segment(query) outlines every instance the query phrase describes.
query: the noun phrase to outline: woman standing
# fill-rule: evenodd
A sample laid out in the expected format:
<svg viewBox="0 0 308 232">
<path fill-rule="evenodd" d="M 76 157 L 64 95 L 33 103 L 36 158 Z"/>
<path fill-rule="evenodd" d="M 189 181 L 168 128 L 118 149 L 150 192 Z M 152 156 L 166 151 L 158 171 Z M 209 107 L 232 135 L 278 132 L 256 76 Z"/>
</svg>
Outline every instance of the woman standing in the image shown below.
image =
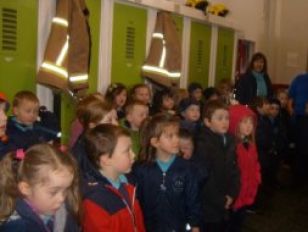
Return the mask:
<svg viewBox="0 0 308 232">
<path fill-rule="evenodd" d="M 267 72 L 267 62 L 266 57 L 261 53 L 259 52 L 254 54 L 245 74 L 241 77 L 236 84 L 236 98 L 241 104 L 246 105 L 251 105 L 257 96 L 268 98 L 272 97 L 273 93 L 272 86 L 269 76 Z"/>
</svg>

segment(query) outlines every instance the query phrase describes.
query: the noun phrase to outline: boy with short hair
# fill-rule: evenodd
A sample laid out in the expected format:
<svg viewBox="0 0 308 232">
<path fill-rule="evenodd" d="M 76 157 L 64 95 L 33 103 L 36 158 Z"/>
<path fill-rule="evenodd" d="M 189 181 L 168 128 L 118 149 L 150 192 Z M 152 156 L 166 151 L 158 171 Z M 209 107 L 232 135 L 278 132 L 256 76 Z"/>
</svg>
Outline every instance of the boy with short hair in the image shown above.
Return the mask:
<svg viewBox="0 0 308 232">
<path fill-rule="evenodd" d="M 197 131 L 198 130 L 200 125 L 199 121 L 200 117 L 200 104 L 196 99 L 192 98 L 186 98 L 181 101 L 179 105 L 179 111 L 182 118 L 180 122 L 180 128 L 186 129 L 187 130 L 194 136 Z"/>
<path fill-rule="evenodd" d="M 136 159 L 138 159 L 138 155 L 141 147 L 140 144 L 140 129 L 144 120 L 148 117 L 149 113 L 149 106 L 144 103 L 144 102 L 137 100 L 132 100 L 126 105 L 125 110 L 126 117 L 122 120 L 120 121 L 120 125 L 124 128 L 128 130 L 130 133 L 132 141 L 132 148 L 135 154 L 137 155 Z"/>
<path fill-rule="evenodd" d="M 203 176 L 206 180 L 202 186 L 201 193 L 203 208 L 203 213 L 202 217 L 203 225 L 203 231 L 224 231 L 225 227 L 225 217 L 232 203 L 237 196 L 239 189 L 239 173 L 235 153 L 235 144 L 232 136 L 227 133 L 229 125 L 229 115 L 227 107 L 219 100 L 208 101 L 204 108 L 203 117 L 203 125 L 196 139 L 195 148 L 193 159 L 198 166 Z"/>
<path fill-rule="evenodd" d="M 14 144 L 17 148 L 21 148 L 26 149 L 35 144 L 44 142 L 48 142 L 56 140 L 60 135 L 59 131 L 56 131 L 51 128 L 44 127 L 38 120 L 39 108 L 39 101 L 36 95 L 29 91 L 20 91 L 14 96 L 13 105 L 13 117 L 10 117 L 8 122 L 7 129 L 7 133 L 10 139 L 10 143 Z"/>
<path fill-rule="evenodd" d="M 179 134 L 179 140 L 180 138 L 179 146 L 180 154 L 184 159 L 189 160 L 191 159 L 194 149 L 194 145 L 193 136 L 188 130 L 184 129 L 180 129 Z"/>
</svg>

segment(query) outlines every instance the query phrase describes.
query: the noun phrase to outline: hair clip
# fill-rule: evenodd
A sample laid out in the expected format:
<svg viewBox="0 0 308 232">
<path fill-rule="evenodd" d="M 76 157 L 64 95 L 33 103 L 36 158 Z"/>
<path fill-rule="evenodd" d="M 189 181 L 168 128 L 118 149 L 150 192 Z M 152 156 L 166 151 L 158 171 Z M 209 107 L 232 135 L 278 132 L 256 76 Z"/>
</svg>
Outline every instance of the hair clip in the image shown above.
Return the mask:
<svg viewBox="0 0 308 232">
<path fill-rule="evenodd" d="M 15 158 L 19 160 L 23 160 L 25 156 L 25 153 L 23 149 L 17 149 Z"/>
<path fill-rule="evenodd" d="M 65 145 L 61 144 L 59 147 L 59 149 L 62 153 L 66 153 L 68 149 L 67 148 Z"/>
</svg>

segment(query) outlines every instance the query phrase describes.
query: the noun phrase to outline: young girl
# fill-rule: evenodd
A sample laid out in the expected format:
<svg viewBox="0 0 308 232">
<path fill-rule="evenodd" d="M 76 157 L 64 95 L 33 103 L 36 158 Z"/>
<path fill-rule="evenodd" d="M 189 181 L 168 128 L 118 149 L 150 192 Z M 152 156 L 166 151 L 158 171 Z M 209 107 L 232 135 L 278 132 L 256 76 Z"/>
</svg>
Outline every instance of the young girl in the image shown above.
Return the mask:
<svg viewBox="0 0 308 232">
<path fill-rule="evenodd" d="M 79 219 L 79 205 L 80 200 L 78 184 L 79 185 L 77 168 L 73 159 L 69 154 L 65 154 L 47 144 L 38 144 L 28 149 L 25 153 L 21 150 L 7 154 L 0 164 L 1 173 L 0 178 L 0 231 L 5 232 L 13 231 L 36 232 L 69 231 L 74 232 L 79 230 L 77 223 Z"/>
<path fill-rule="evenodd" d="M 153 105 L 151 111 L 151 115 L 154 115 L 155 113 L 164 112 L 168 113 L 172 115 L 175 115 L 175 111 L 174 109 L 175 103 L 173 97 L 174 97 L 173 94 L 170 89 L 163 89 L 165 90 L 157 91 L 155 94 L 153 100 Z"/>
<path fill-rule="evenodd" d="M 198 200 L 198 181 L 195 174 L 192 169 L 189 162 L 178 156 L 179 150 L 179 123 L 177 119 L 169 115 L 163 114 L 156 114 L 153 118 L 146 122 L 141 133 L 142 137 L 141 163 L 136 165 L 133 172 L 136 176 L 141 206 L 143 210 L 146 229 L 147 232 L 168 231 L 184 231 L 188 228 L 192 228 L 192 231 L 199 231 L 198 227 L 199 223 L 200 204 Z"/>
<path fill-rule="evenodd" d="M 127 98 L 127 90 L 125 86 L 123 84 L 119 83 L 113 83 L 115 84 L 111 84 L 108 88 L 105 97 L 107 101 L 111 103 L 116 111 L 117 111 L 117 115 L 119 120 L 125 117 L 124 106 L 126 102 Z"/>
<path fill-rule="evenodd" d="M 241 231 L 241 229 L 245 215 L 246 208 L 254 203 L 255 198 L 258 190 L 259 185 L 261 182 L 260 166 L 258 160 L 258 156 L 256 146 L 254 140 L 256 117 L 252 110 L 245 106 L 241 105 L 234 105 L 229 108 L 230 123 L 229 128 L 229 132 L 235 135 L 237 143 L 236 148 L 237 161 L 240 171 L 240 180 L 241 185 L 239 194 L 234 203 L 232 209 L 230 225 L 230 231 Z"/>
</svg>

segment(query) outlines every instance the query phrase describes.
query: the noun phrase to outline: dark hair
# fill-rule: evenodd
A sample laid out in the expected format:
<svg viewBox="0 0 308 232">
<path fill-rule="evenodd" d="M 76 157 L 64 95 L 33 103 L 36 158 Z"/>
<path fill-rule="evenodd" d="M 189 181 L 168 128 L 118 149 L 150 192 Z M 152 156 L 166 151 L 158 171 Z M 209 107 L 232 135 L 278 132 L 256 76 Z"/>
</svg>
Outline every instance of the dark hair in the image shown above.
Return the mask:
<svg viewBox="0 0 308 232">
<path fill-rule="evenodd" d="M 70 154 L 65 154 L 51 145 L 47 144 L 40 144 L 30 147 L 25 153 L 25 157 L 21 160 L 16 160 L 16 152 L 9 153 L 1 160 L 0 165 L 1 174 L 0 177 L 0 222 L 5 220 L 14 212 L 16 198 L 22 197 L 18 189 L 18 183 L 24 181 L 32 185 L 46 181 L 47 177 L 42 170 L 47 164 L 52 170 L 57 170 L 64 167 L 68 169 L 72 173 L 73 177 L 72 185 L 70 186 L 66 200 L 68 206 L 68 210 L 73 214 L 75 218 L 79 221 L 80 217 L 80 203 L 81 199 L 79 189 L 79 176 L 76 162 Z"/>
<path fill-rule="evenodd" d="M 120 83 L 112 83 L 114 84 L 110 84 L 110 86 L 109 86 L 105 95 L 105 99 L 110 103 L 113 105 L 114 105 L 114 101 L 116 96 L 120 94 L 121 92 L 125 90 L 126 92 L 127 90 L 126 86 Z"/>
<path fill-rule="evenodd" d="M 193 141 L 193 136 L 191 132 L 189 132 L 189 130 L 182 128 L 179 130 L 179 135 L 180 139 L 187 139 Z"/>
<path fill-rule="evenodd" d="M 173 98 L 174 96 L 174 95 L 170 89 L 166 88 L 165 89 L 158 91 L 155 92 L 153 99 L 153 103 L 152 108 L 154 113 L 156 113 L 161 112 L 163 104 L 164 99 L 169 98 Z"/>
<path fill-rule="evenodd" d="M 154 161 L 155 160 L 156 150 L 151 144 L 151 139 L 154 138 L 159 138 L 163 133 L 165 128 L 173 125 L 178 127 L 179 125 L 179 118 L 166 113 L 158 113 L 151 118 L 145 121 L 142 128 L 141 129 L 141 146 L 142 146 L 140 154 L 141 161 L 150 162 Z"/>
<path fill-rule="evenodd" d="M 99 165 L 100 157 L 103 155 L 109 155 L 109 157 L 111 157 L 117 144 L 118 139 L 121 135 L 122 136 L 130 137 L 130 133 L 128 131 L 121 127 L 110 124 L 100 124 L 94 128 L 89 130 L 86 134 L 85 138 L 86 150 L 88 156 L 92 164 L 98 169 L 100 168 L 100 163 Z"/>
<path fill-rule="evenodd" d="M 195 90 L 200 89 L 202 90 L 203 89 L 201 85 L 202 84 L 200 84 L 196 82 L 193 82 L 189 84 L 188 89 L 189 94 L 191 95 Z"/>
<path fill-rule="evenodd" d="M 269 102 L 267 98 L 258 96 L 256 97 L 255 98 L 252 105 L 252 108 L 256 113 L 257 109 L 258 108 L 264 107 L 263 106 L 264 104 L 268 104 Z"/>
<path fill-rule="evenodd" d="M 218 90 L 214 87 L 209 87 L 205 89 L 204 88 L 203 94 L 205 101 L 206 101 L 212 97 L 214 95 L 220 96 L 219 95 L 219 94 Z"/>
<path fill-rule="evenodd" d="M 210 121 L 212 117 L 216 110 L 222 109 L 224 110 L 228 110 L 228 108 L 226 104 L 220 100 L 209 100 L 205 105 L 203 111 L 203 119 L 205 118 L 209 120 Z"/>
<path fill-rule="evenodd" d="M 261 59 L 265 62 L 264 63 L 263 71 L 266 75 L 267 73 L 267 60 L 264 54 L 260 52 L 258 52 L 253 55 L 248 67 L 246 71 L 246 73 L 248 73 L 252 71 L 254 67 L 254 62 Z"/>
</svg>

